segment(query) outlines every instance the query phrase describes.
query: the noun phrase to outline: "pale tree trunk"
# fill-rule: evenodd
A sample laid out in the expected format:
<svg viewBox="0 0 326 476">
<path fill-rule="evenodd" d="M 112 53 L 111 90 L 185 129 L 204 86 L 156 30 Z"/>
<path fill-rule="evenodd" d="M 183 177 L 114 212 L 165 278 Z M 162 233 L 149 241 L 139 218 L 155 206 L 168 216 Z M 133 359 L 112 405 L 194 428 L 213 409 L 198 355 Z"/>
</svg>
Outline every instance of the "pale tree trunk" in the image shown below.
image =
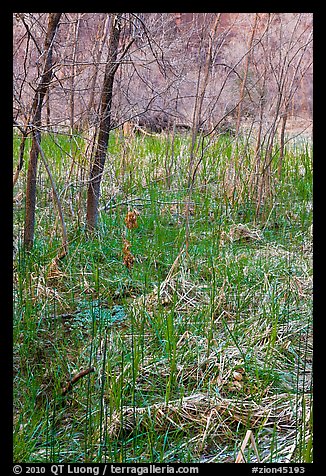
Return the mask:
<svg viewBox="0 0 326 476">
<path fill-rule="evenodd" d="M 242 107 L 242 105 L 244 97 L 244 93 L 246 85 L 251 54 L 251 50 L 256 30 L 258 17 L 258 15 L 256 12 L 254 22 L 251 33 L 248 46 L 248 54 L 246 57 L 244 73 L 244 75 L 241 86 L 240 95 L 240 99 L 238 107 L 237 115 L 236 130 L 236 136 L 238 136 L 238 134 L 240 126 Z"/>
<path fill-rule="evenodd" d="M 109 29 L 110 16 L 108 14 L 104 20 L 103 27 L 103 31 L 101 35 L 101 25 L 99 25 L 97 36 L 94 46 L 93 54 L 97 49 L 96 59 L 94 65 L 94 73 L 91 81 L 90 88 L 90 96 L 87 108 L 87 112 L 86 116 L 83 120 L 82 125 L 82 130 L 87 132 L 87 136 L 90 142 L 87 141 L 86 150 L 86 157 L 93 157 L 95 146 L 97 134 L 96 127 L 94 132 L 91 127 L 94 125 L 93 115 L 95 118 L 95 123 L 97 123 L 97 118 L 98 108 L 97 106 L 95 112 L 95 105 L 96 85 L 101 61 L 104 47 L 107 40 Z"/>
<path fill-rule="evenodd" d="M 218 13 L 215 18 L 214 22 L 208 37 L 208 45 L 206 53 L 206 59 L 204 67 L 204 74 L 202 82 L 201 79 L 201 68 L 199 69 L 195 102 L 194 106 L 190 154 L 188 170 L 188 194 L 185 209 L 185 228 L 186 234 L 185 243 L 187 256 L 188 255 L 190 231 L 189 220 L 189 211 L 191 198 L 197 170 L 198 167 L 195 167 L 195 147 L 200 124 L 202 120 L 202 111 L 203 103 L 208 83 L 212 61 L 212 54 L 217 32 L 217 28 L 221 17 L 221 13 Z"/>
<path fill-rule="evenodd" d="M 282 119 L 280 135 L 280 152 L 279 156 L 278 173 L 278 179 L 282 178 L 281 177 L 283 162 L 284 157 L 285 137 L 286 121 L 287 123 L 288 115 L 287 109 L 286 107 L 286 112 L 282 115 Z"/>
<path fill-rule="evenodd" d="M 42 108 L 45 96 L 48 90 L 52 77 L 52 63 L 53 41 L 58 25 L 62 13 L 49 13 L 48 26 L 44 46 L 44 55 L 45 59 L 43 72 L 36 90 L 32 107 L 32 125 L 33 129 L 32 136 L 32 143 L 29 160 L 27 176 L 26 199 L 26 207 L 24 233 L 24 246 L 28 249 L 32 249 L 34 238 L 35 216 L 36 194 L 36 187 L 37 169 L 39 150 L 38 144 L 41 144 L 41 132 L 40 132 Z"/>
<path fill-rule="evenodd" d="M 112 97 L 114 78 L 117 68 L 117 57 L 121 28 L 120 24 L 121 14 L 112 14 L 110 29 L 108 54 L 101 99 L 101 105 L 99 125 L 99 131 L 95 155 L 90 174 L 90 182 L 87 195 L 87 213 L 86 217 L 87 227 L 89 231 L 93 230 L 97 225 L 98 213 L 98 207 L 100 192 L 100 186 L 105 163 L 109 138 L 109 134 L 111 125 L 111 113 Z"/>
<path fill-rule="evenodd" d="M 202 118 L 202 108 L 209 77 L 212 60 L 212 53 L 216 37 L 217 29 L 221 17 L 221 13 L 217 13 L 214 23 L 209 34 L 209 38 L 208 47 L 206 53 L 206 59 L 204 69 L 204 76 L 201 82 L 201 67 L 199 70 L 196 95 L 193 116 L 192 134 L 189 166 L 188 187 L 190 189 L 194 182 L 196 169 L 194 171 L 195 150 L 195 146 L 197 135 Z"/>
<path fill-rule="evenodd" d="M 102 35 L 101 36 L 100 27 L 102 25 L 99 25 L 98 36 L 96 43 L 95 41 L 94 49 L 97 48 L 96 60 L 94 66 L 95 70 L 93 75 L 90 87 L 90 96 L 87 109 L 89 114 L 93 113 L 94 108 L 95 98 L 96 85 L 100 63 L 102 58 L 103 49 L 107 38 L 108 33 L 108 29 L 110 17 L 107 16 L 104 22 Z M 86 125 L 89 126 L 89 124 Z"/>
<path fill-rule="evenodd" d="M 78 46 L 78 42 L 80 23 L 81 14 L 79 12 L 74 24 L 73 37 L 73 41 L 72 64 L 72 68 L 70 81 L 71 83 L 70 87 L 71 91 L 70 96 L 70 132 L 72 136 L 75 124 L 75 86 L 76 64 L 77 50 Z"/>
</svg>

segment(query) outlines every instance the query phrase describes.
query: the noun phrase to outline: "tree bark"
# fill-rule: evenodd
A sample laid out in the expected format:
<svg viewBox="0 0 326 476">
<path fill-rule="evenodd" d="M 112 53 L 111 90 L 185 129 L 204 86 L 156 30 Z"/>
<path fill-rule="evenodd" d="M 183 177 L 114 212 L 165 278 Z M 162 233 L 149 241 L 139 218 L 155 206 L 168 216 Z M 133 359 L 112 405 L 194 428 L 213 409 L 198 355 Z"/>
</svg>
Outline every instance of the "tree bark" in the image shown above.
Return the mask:
<svg viewBox="0 0 326 476">
<path fill-rule="evenodd" d="M 114 77 L 118 66 L 117 61 L 117 57 L 121 27 L 120 25 L 121 13 L 112 15 L 110 30 L 108 56 L 106 66 L 103 86 L 101 100 L 101 106 L 99 126 L 100 130 L 98 136 L 94 159 L 90 174 L 90 182 L 87 195 L 87 213 L 86 218 L 87 228 L 90 232 L 96 228 L 98 216 L 98 207 L 100 192 L 100 186 L 106 158 L 111 122 L 111 110 L 113 89 Z"/>
<path fill-rule="evenodd" d="M 41 132 L 40 132 L 42 108 L 45 96 L 48 90 L 50 82 L 52 78 L 52 61 L 53 41 L 57 28 L 62 13 L 49 13 L 48 26 L 44 46 L 44 55 L 45 59 L 44 68 L 37 88 L 35 94 L 32 107 L 32 125 L 33 129 L 32 136 L 32 143 L 29 160 L 27 176 L 26 199 L 26 207 L 24 233 L 24 246 L 28 249 L 32 249 L 34 238 L 35 216 L 37 167 L 39 151 L 38 143 L 41 144 Z"/>
</svg>

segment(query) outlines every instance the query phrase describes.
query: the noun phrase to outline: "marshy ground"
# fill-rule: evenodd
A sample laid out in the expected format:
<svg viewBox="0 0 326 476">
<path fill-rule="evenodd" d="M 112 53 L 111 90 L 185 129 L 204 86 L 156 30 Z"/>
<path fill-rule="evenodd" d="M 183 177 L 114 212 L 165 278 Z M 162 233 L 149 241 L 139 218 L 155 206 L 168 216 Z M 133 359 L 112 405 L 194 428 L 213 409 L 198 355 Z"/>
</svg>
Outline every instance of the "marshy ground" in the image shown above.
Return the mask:
<svg viewBox="0 0 326 476">
<path fill-rule="evenodd" d="M 189 143 L 188 136 L 122 137 L 111 134 L 107 163 L 102 185 L 101 208 L 98 230 L 92 234 L 85 233 L 85 199 L 88 174 L 87 147 L 82 137 L 49 134 L 43 138 L 42 145 L 60 194 L 69 238 L 69 252 L 63 259 L 57 259 L 61 244 L 61 231 L 48 177 L 41 163 L 39 168 L 35 242 L 31 253 L 22 248 L 25 168 L 15 189 L 14 218 L 14 460 L 18 462 L 120 462 L 135 463 L 158 462 L 235 462 L 247 430 L 252 430 L 258 451 L 248 444 L 244 452 L 247 462 L 308 462 L 312 460 L 312 147 L 306 140 L 287 144 L 280 177 L 276 176 L 277 166 L 272 164 L 271 194 L 257 207 L 252 178 L 254 153 L 250 142 L 225 135 L 216 138 L 205 150 L 190 197 L 186 189 Z M 134 214 L 134 225 L 128 227 L 127 212 Z M 17 157 L 20 140 L 16 137 L 14 148 Z"/>
</svg>

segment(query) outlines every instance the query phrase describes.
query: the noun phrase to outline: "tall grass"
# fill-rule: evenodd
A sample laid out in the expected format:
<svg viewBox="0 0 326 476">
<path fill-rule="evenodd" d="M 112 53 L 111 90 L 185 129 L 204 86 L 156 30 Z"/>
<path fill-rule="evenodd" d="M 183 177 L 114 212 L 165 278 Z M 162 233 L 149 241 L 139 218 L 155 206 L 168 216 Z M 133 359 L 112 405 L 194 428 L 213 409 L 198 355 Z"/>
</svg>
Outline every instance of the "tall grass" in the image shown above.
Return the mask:
<svg viewBox="0 0 326 476">
<path fill-rule="evenodd" d="M 43 137 L 42 145 L 55 179 L 65 213 L 69 242 L 69 253 L 62 261 L 55 261 L 60 245 L 60 228 L 48 178 L 41 164 L 39 169 L 35 243 L 33 250 L 27 254 L 21 246 L 24 211 L 23 197 L 14 203 L 14 236 L 16 249 L 14 267 L 14 460 L 28 462 L 234 462 L 246 432 L 249 428 L 254 432 L 261 462 L 303 462 L 312 460 L 311 359 L 312 303 L 311 225 L 312 221 L 312 152 L 308 143 L 286 148 L 281 178 L 275 182 L 272 198 L 263 204 L 258 218 L 248 178 L 252 170 L 253 152 L 248 141 L 236 142 L 230 136 L 219 137 L 205 149 L 190 199 L 186 190 L 190 142 L 187 136 L 165 137 L 137 137 L 122 141 L 112 133 L 102 189 L 99 229 L 91 236 L 84 232 L 85 198 L 89 165 L 83 156 L 83 139 L 51 134 Z M 128 238 L 135 261 L 131 270 L 124 265 L 122 251 L 124 236 Z M 139 211 L 138 228 L 127 230 L 125 220 L 127 210 Z M 186 231 L 185 208 L 190 200 L 188 255 L 183 249 Z M 65 395 L 63 389 L 80 371 L 95 368 L 74 383 Z M 15 193 L 24 192 L 26 161 Z M 256 461 L 256 455 L 248 449 L 247 460 Z M 17 160 L 19 139 L 15 137 L 14 153 Z M 172 145 L 175 162 L 169 161 Z"/>
</svg>

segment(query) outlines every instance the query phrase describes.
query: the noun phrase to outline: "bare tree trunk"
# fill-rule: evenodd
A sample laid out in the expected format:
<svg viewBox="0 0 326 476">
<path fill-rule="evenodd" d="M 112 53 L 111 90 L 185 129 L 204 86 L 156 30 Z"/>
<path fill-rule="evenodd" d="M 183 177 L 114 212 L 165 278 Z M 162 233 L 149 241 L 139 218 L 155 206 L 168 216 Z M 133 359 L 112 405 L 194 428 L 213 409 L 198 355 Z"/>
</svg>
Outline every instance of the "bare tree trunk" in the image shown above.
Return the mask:
<svg viewBox="0 0 326 476">
<path fill-rule="evenodd" d="M 278 169 L 278 178 L 280 179 L 282 171 L 282 168 L 284 156 L 285 134 L 286 123 L 287 121 L 288 115 L 287 110 L 282 116 L 282 120 L 280 136 L 280 151 Z"/>
<path fill-rule="evenodd" d="M 248 50 L 249 52 L 247 56 L 246 57 L 244 75 L 241 86 L 240 95 L 240 99 L 238 107 L 237 115 L 236 132 L 236 136 L 238 136 L 238 134 L 240 126 L 241 117 L 242 105 L 244 97 L 244 92 L 246 84 L 249 66 L 252 46 L 253 41 L 256 30 L 258 17 L 258 15 L 256 12 L 254 21 L 248 46 Z"/>
<path fill-rule="evenodd" d="M 111 122 L 111 111 L 112 97 L 114 77 L 118 66 L 116 61 L 117 57 L 121 28 L 120 23 L 121 13 L 112 15 L 111 19 L 108 55 L 105 72 L 101 101 L 101 106 L 99 128 L 100 128 L 98 136 L 94 160 L 91 170 L 90 177 L 90 182 L 87 195 L 87 217 L 86 215 L 87 229 L 90 231 L 96 228 L 98 216 L 98 205 L 100 193 L 100 186 L 106 158 Z"/>
<path fill-rule="evenodd" d="M 14 123 L 21 133 L 22 134 L 22 138 L 20 144 L 19 155 L 19 159 L 14 176 L 13 177 L 13 186 L 14 188 L 18 180 L 21 169 L 22 170 L 24 163 L 24 157 L 25 145 L 28 133 L 28 126 L 25 126 L 25 128 L 22 127 L 17 124 L 15 120 L 14 119 Z"/>
<path fill-rule="evenodd" d="M 74 23 L 74 29 L 73 33 L 74 37 L 73 41 L 72 64 L 72 69 L 70 81 L 71 85 L 70 86 L 71 90 L 70 95 L 70 133 L 73 134 L 75 122 L 75 84 L 76 66 L 76 62 L 78 43 L 80 20 L 81 16 L 78 12 L 77 17 Z"/>
<path fill-rule="evenodd" d="M 47 92 L 52 76 L 52 61 L 53 41 L 57 28 L 62 13 L 49 13 L 48 26 L 44 46 L 44 50 L 45 62 L 43 72 L 41 76 L 39 84 L 36 90 L 32 107 L 32 125 L 33 129 L 32 136 L 32 143 L 29 160 L 27 176 L 26 199 L 26 208 L 24 232 L 24 245 L 27 249 L 31 249 L 33 245 L 35 220 L 36 190 L 37 165 L 38 161 L 39 149 L 38 144 L 41 144 L 41 134 L 40 130 L 42 109 L 44 98 Z"/>
<path fill-rule="evenodd" d="M 46 121 L 47 131 L 51 130 L 50 129 L 51 121 L 50 117 L 51 113 L 50 108 L 50 89 L 48 86 L 46 94 Z"/>
<path fill-rule="evenodd" d="M 55 182 L 49 167 L 43 151 L 40 144 L 36 142 L 38 148 L 44 165 L 48 174 L 50 180 L 53 193 L 54 200 L 56 204 L 61 224 L 62 230 L 62 250 L 59 255 L 61 258 L 67 254 L 68 250 L 68 241 L 66 227 L 62 208 L 58 193 L 56 187 Z"/>
<path fill-rule="evenodd" d="M 202 108 L 208 82 L 212 60 L 212 53 L 218 25 L 221 17 L 221 13 L 218 13 L 216 16 L 208 38 L 208 45 L 206 53 L 206 59 L 204 67 L 204 75 L 202 83 L 201 80 L 201 66 L 199 69 L 195 102 L 193 114 L 193 118 L 189 164 L 188 181 L 188 191 L 187 202 L 185 208 L 185 223 L 186 239 L 185 237 L 186 251 L 188 256 L 190 231 L 189 220 L 189 210 L 193 187 L 194 186 L 195 178 L 198 167 L 194 167 L 195 163 L 195 147 L 200 124 L 202 120 Z M 202 37 L 202 42 L 204 38 Z"/>
<path fill-rule="evenodd" d="M 90 87 L 90 96 L 88 104 L 88 110 L 89 114 L 93 112 L 95 99 L 96 84 L 98 76 L 99 66 L 101 61 L 103 50 L 106 40 L 108 32 L 108 25 L 110 17 L 108 15 L 104 21 L 103 28 L 103 32 L 101 36 L 100 29 L 101 24 L 99 26 L 98 37 L 98 41 L 96 41 L 97 54 L 96 57 L 95 66 L 94 64 L 95 69 L 94 73 Z"/>
<path fill-rule="evenodd" d="M 107 15 L 103 23 L 103 32 L 101 37 L 101 24 L 98 28 L 97 39 L 94 45 L 94 52 L 97 49 L 96 59 L 94 65 L 95 69 L 90 86 L 90 96 L 87 109 L 87 113 L 82 122 L 82 130 L 87 133 L 88 139 L 88 144 L 86 150 L 86 155 L 87 159 L 93 157 L 96 143 L 97 133 L 97 129 L 93 130 L 94 123 L 97 123 L 97 119 L 100 105 L 95 107 L 96 85 L 97 80 L 104 47 L 106 42 L 109 31 L 110 15 Z"/>
<path fill-rule="evenodd" d="M 204 77 L 201 84 L 201 68 L 199 69 L 196 94 L 193 117 L 191 145 L 189 166 L 188 187 L 190 189 L 194 182 L 195 178 L 194 164 L 195 156 L 195 146 L 197 135 L 202 119 L 202 108 L 209 77 L 212 60 L 212 53 L 215 40 L 216 36 L 217 28 L 221 17 L 221 13 L 217 13 L 214 23 L 209 34 L 209 40 L 206 55 L 206 59 L 204 69 Z"/>
</svg>

